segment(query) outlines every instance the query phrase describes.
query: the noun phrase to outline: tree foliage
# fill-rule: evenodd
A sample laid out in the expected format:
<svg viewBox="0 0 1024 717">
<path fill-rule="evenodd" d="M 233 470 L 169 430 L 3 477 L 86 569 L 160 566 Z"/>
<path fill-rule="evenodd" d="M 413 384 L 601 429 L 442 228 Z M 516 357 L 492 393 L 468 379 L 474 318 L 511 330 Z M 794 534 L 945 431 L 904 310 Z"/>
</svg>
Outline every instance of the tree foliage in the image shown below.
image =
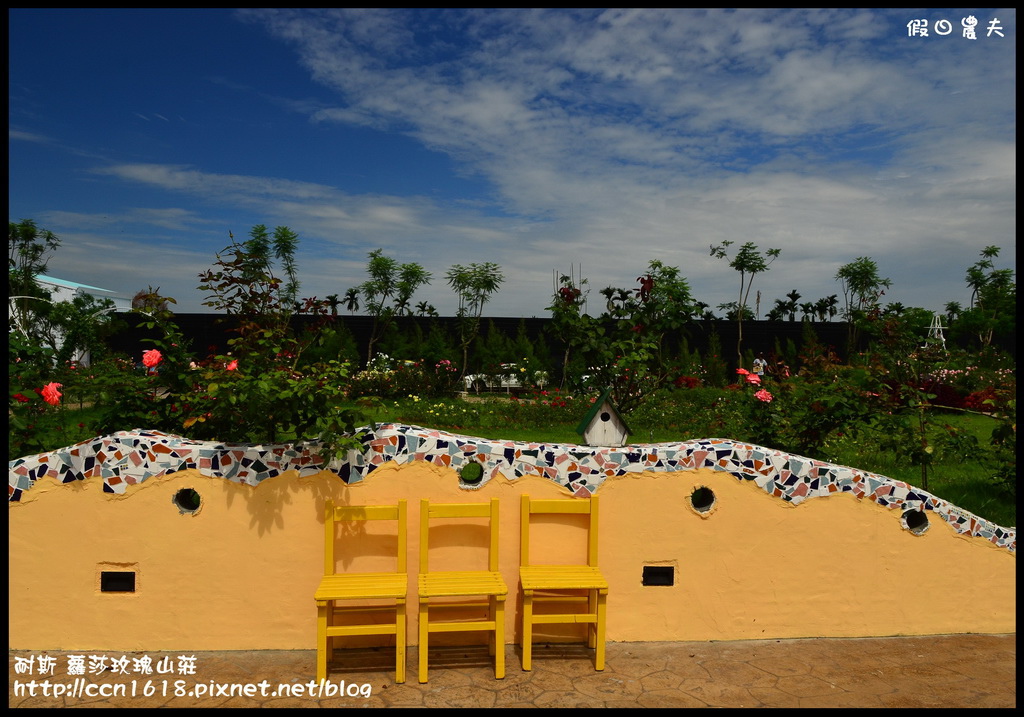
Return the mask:
<svg viewBox="0 0 1024 717">
<path fill-rule="evenodd" d="M 891 287 L 891 280 L 881 277 L 876 262 L 868 257 L 860 257 L 853 261 L 841 266 L 834 278 L 841 283 L 844 305 L 843 316 L 849 325 L 848 350 L 855 351 L 859 335 L 859 324 L 863 324 L 870 308 L 876 305 L 887 289 Z"/>
<path fill-rule="evenodd" d="M 111 300 L 79 292 L 69 300 L 54 301 L 52 292 L 46 289 L 37 278 L 46 273 L 49 260 L 61 245 L 60 239 L 50 231 L 38 227 L 33 220 L 26 219 L 16 223 L 9 221 L 9 295 L 11 330 L 19 332 L 28 340 L 50 348 L 52 360 L 58 363 L 79 360 L 104 351 L 103 337 L 108 333 L 112 322 L 110 314 L 116 306 Z"/>
<path fill-rule="evenodd" d="M 737 251 L 729 263 L 730 267 L 740 273 L 739 298 L 734 307 L 738 333 L 737 340 L 737 362 L 742 364 L 742 343 L 743 339 L 742 328 L 743 321 L 751 315 L 748 306 L 750 292 L 754 278 L 758 274 L 768 271 L 771 264 L 781 254 L 781 249 L 769 248 L 762 254 L 753 242 L 746 242 Z M 710 246 L 710 256 L 717 258 L 728 258 L 727 250 L 734 242 L 726 240 L 717 246 Z"/>
<path fill-rule="evenodd" d="M 416 263 L 407 263 L 399 264 L 395 259 L 385 256 L 381 248 L 370 252 L 367 268 L 369 279 L 358 287 L 358 292 L 365 298 L 365 307 L 374 320 L 368 347 L 368 364 L 373 358 L 376 344 L 392 326 L 395 316 L 411 315 L 411 299 L 417 289 L 430 283 L 432 275 Z M 349 294 L 345 295 L 350 310 L 358 306 L 357 298 Z"/>
<path fill-rule="evenodd" d="M 245 242 L 234 241 L 218 253 L 213 268 L 199 274 L 201 290 L 210 294 L 204 304 L 224 313 L 234 337 L 228 340 L 228 354 L 196 358 L 174 322 L 172 313 L 161 308 L 170 300 L 154 292 L 139 298 L 145 318 L 141 328 L 158 329 L 160 337 L 153 340 L 159 363 L 143 376 L 124 376 L 104 393 L 104 426 L 113 431 L 127 425 L 153 426 L 202 439 L 251 443 L 314 442 L 324 459 L 335 458 L 358 443 L 352 436 L 359 415 L 343 406 L 349 374 L 348 363 L 332 359 L 311 361 L 306 352 L 335 340 L 330 302 L 313 298 L 296 300 L 298 285 L 295 258 L 298 236 L 286 227 L 278 227 L 271 236 L 263 225 L 256 225 Z M 298 333 L 290 320 L 297 313 L 318 315 L 319 321 Z"/>
<path fill-rule="evenodd" d="M 682 333 L 697 310 L 691 296 L 689 284 L 676 267 L 668 266 L 657 260 L 651 260 L 646 273 L 637 277 L 638 289 L 607 287 L 600 292 L 605 298 L 604 312 L 595 319 L 582 311 L 585 294 L 570 278 L 563 276 L 550 308 L 558 331 L 566 342 L 571 344 L 574 360 L 563 359 L 563 366 L 575 367 L 576 374 L 567 381 L 574 388 L 584 371 L 594 389 L 610 388 L 613 399 L 622 412 L 628 413 L 640 405 L 651 395 L 677 377 L 674 364 L 665 353 L 666 335 Z"/>
<path fill-rule="evenodd" d="M 60 246 L 60 239 L 53 233 L 37 226 L 34 220 L 24 219 L 19 222 L 9 222 L 9 292 L 10 316 L 15 328 L 31 338 L 39 338 L 32 333 L 37 317 L 45 317 L 50 311 L 51 293 L 39 284 L 35 277 L 46 273 L 49 259 Z"/>
<path fill-rule="evenodd" d="M 450 287 L 456 292 L 458 299 L 458 308 L 457 312 L 459 335 L 459 342 L 462 355 L 461 378 L 465 376 L 468 368 L 468 349 L 478 334 L 483 307 L 504 281 L 500 268 L 496 263 L 488 262 L 465 265 L 455 264 L 446 272 L 446 279 Z"/>
<path fill-rule="evenodd" d="M 991 346 L 994 336 L 1010 332 L 1015 329 L 1016 300 L 1015 271 L 1009 268 L 996 268 L 993 260 L 998 257 L 1000 250 L 995 246 L 987 246 L 981 252 L 981 259 L 968 268 L 965 279 L 971 291 L 970 308 L 960 312 L 957 321 L 957 332 L 961 335 L 975 336 L 980 347 Z"/>
</svg>

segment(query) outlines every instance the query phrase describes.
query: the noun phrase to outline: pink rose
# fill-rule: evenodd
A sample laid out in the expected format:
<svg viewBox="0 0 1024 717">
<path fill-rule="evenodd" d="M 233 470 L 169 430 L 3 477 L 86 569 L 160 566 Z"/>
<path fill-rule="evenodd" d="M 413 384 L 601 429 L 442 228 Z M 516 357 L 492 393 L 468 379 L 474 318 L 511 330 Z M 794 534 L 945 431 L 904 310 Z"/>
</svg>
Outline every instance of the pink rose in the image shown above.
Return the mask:
<svg viewBox="0 0 1024 717">
<path fill-rule="evenodd" d="M 762 389 L 755 393 L 755 397 L 764 402 L 768 403 L 772 401 L 773 397 L 771 393 L 764 389 Z"/>
<path fill-rule="evenodd" d="M 48 403 L 52 405 L 57 405 L 60 401 L 62 394 L 58 389 L 62 387 L 61 383 L 52 382 L 43 387 L 41 394 L 42 398 Z"/>
<path fill-rule="evenodd" d="M 154 349 L 143 352 L 142 361 L 144 366 L 151 369 L 157 366 L 162 361 L 162 355 L 158 350 Z"/>
<path fill-rule="evenodd" d="M 238 365 L 238 361 L 237 360 L 233 360 L 227 364 L 226 369 L 226 370 L 231 371 L 237 370 Z"/>
</svg>

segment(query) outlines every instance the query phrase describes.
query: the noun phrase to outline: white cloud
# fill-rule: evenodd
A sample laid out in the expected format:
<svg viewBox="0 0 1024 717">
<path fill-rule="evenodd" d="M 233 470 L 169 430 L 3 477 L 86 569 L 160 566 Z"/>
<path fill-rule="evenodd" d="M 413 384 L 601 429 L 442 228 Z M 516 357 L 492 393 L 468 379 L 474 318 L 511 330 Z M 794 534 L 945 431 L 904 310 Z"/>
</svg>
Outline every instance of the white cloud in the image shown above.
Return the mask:
<svg viewBox="0 0 1024 717">
<path fill-rule="evenodd" d="M 122 212 L 134 224 L 204 231 L 206 266 L 223 238 L 224 214 L 289 225 L 301 233 L 303 289 L 318 295 L 340 293 L 362 281 L 366 254 L 379 246 L 400 260 L 420 262 L 438 278 L 454 263 L 497 261 L 508 275 L 496 301 L 504 315 L 545 315 L 551 273 L 581 263 L 594 291 L 607 285 L 630 286 L 652 258 L 681 268 L 699 299 L 713 305 L 734 300 L 735 271 L 709 256 L 708 247 L 726 240 L 783 249 L 779 260 L 755 284 L 766 304 L 796 287 L 810 300 L 839 292 L 833 276 L 841 264 L 869 255 L 894 282 L 893 300 L 938 310 L 947 299 L 965 301 L 964 271 L 988 243 L 1004 247 L 1002 261 L 1015 263 L 1015 46 L 963 41 L 916 43 L 906 37 L 904 11 L 657 9 L 556 10 L 535 8 L 458 11 L 369 9 L 239 11 L 242 16 L 294 50 L 298 62 L 332 98 L 296 100 L 253 86 L 252 92 L 327 129 L 368 128 L 399 135 L 450 158 L 461 177 L 479 178 L 480 193 L 465 201 L 425 189 L 363 193 L 275 172 L 227 173 L 190 156 L 187 164 L 115 161 L 95 170 L 97 176 L 169 194 L 164 213 Z M 449 289 L 438 279 L 420 296 L 444 313 L 456 309 Z M 223 78 L 240 92 L 250 85 Z M 118 256 L 137 255 L 124 243 Z M 197 251 L 184 264 L 203 263 Z"/>
</svg>

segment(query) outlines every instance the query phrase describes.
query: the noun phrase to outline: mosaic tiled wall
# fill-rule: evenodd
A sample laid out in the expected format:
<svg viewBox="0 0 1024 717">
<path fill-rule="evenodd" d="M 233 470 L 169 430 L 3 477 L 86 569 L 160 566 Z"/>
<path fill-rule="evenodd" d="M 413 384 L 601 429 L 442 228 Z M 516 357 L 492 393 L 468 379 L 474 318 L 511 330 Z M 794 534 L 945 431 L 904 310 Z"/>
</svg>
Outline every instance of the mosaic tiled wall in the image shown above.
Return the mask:
<svg viewBox="0 0 1024 717">
<path fill-rule="evenodd" d="M 9 501 L 16 501 L 40 479 L 49 476 L 65 483 L 92 478 L 102 478 L 105 492 L 118 493 L 149 478 L 188 469 L 197 469 L 201 474 L 255 486 L 264 480 L 292 470 L 308 476 L 328 469 L 348 484 L 365 480 L 374 469 L 388 462 L 426 461 L 458 471 L 471 462 L 481 463 L 484 472 L 479 483 L 462 485 L 468 490 L 477 489 L 499 474 L 511 480 L 527 475 L 546 477 L 583 498 L 597 492 L 606 478 L 647 471 L 674 471 L 707 468 L 728 473 L 740 481 L 748 481 L 778 499 L 796 504 L 808 499 L 844 492 L 902 512 L 904 527 L 908 527 L 906 513 L 916 511 L 947 521 L 959 533 L 982 538 L 1015 553 L 1016 529 L 996 525 L 913 486 L 883 476 L 752 445 L 717 438 L 671 443 L 602 447 L 482 439 L 408 425 L 390 424 L 369 425 L 360 433 L 363 450 L 350 452 L 348 461 L 325 464 L 311 448 L 297 449 L 289 445 L 254 445 L 196 441 L 155 431 L 135 430 L 97 438 L 62 449 L 9 462 Z"/>
</svg>

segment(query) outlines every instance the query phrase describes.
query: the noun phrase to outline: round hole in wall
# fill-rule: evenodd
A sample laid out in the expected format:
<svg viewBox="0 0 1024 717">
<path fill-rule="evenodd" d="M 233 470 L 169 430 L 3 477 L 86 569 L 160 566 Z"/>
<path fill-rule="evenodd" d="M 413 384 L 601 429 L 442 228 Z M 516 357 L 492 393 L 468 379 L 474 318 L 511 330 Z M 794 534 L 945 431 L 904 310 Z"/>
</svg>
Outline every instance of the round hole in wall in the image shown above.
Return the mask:
<svg viewBox="0 0 1024 717">
<path fill-rule="evenodd" d="M 172 501 L 182 514 L 193 514 L 198 511 L 201 505 L 201 497 L 198 492 L 191 488 L 183 488 L 176 492 Z"/>
<path fill-rule="evenodd" d="M 481 481 L 483 474 L 483 468 L 481 464 L 475 461 L 466 464 L 460 471 L 460 477 L 461 481 L 467 484 L 474 485 Z"/>
<path fill-rule="evenodd" d="M 704 486 L 702 486 L 694 490 L 690 497 L 690 501 L 693 508 L 699 513 L 705 513 L 711 510 L 715 503 L 716 499 L 712 490 Z"/>
<path fill-rule="evenodd" d="M 928 529 L 929 523 L 928 518 L 924 511 L 920 509 L 906 510 L 902 516 L 902 520 L 905 526 L 908 530 L 916 535 L 921 535 Z"/>
<path fill-rule="evenodd" d="M 605 411 L 600 414 L 600 420 L 603 422 L 607 422 L 611 420 L 611 414 L 607 411 Z"/>
</svg>

